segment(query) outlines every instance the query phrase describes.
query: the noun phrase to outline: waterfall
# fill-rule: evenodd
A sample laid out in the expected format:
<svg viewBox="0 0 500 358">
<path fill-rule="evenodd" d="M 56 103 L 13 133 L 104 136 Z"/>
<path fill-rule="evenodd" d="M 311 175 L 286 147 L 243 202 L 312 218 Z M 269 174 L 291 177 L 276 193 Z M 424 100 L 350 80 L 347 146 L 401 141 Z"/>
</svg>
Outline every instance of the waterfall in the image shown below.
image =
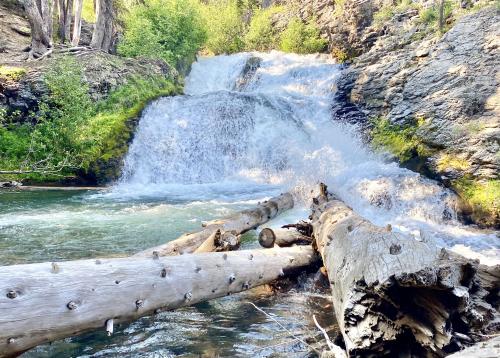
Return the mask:
<svg viewBox="0 0 500 358">
<path fill-rule="evenodd" d="M 185 95 L 158 99 L 149 105 L 144 111 L 125 162 L 122 178 L 115 188 L 117 192 L 138 195 L 177 195 L 181 192 L 194 200 L 210 200 L 220 198 L 259 198 L 292 189 L 305 204 L 312 189 L 320 181 L 327 183 L 332 191 L 361 214 L 380 225 L 391 223 L 394 228 L 433 238 L 441 245 L 472 245 L 488 251 L 496 239 L 494 235 L 478 235 L 457 223 L 454 209 L 455 195 L 436 183 L 387 160 L 383 155 L 374 153 L 362 142 L 357 125 L 332 120 L 331 110 L 334 100 L 336 80 L 341 70 L 339 65 L 325 55 L 297 55 L 272 52 L 268 53 L 242 53 L 234 55 L 203 58 L 194 63 L 190 74 L 186 80 Z"/>
</svg>

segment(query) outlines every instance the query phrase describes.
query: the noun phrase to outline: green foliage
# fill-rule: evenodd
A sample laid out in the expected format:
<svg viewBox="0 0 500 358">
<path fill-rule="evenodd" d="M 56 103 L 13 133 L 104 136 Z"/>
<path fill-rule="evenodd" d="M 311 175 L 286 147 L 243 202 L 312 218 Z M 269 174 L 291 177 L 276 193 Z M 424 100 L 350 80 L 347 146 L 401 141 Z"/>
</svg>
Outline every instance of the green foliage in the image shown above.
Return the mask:
<svg viewBox="0 0 500 358">
<path fill-rule="evenodd" d="M 407 13 L 406 12 L 412 9 L 420 9 L 420 4 L 417 3 L 411 0 L 399 0 L 394 4 L 386 4 L 381 7 L 378 11 L 374 13 L 373 17 L 375 25 L 381 25 L 386 22 L 393 18 L 397 14 Z"/>
<path fill-rule="evenodd" d="M 212 0 L 207 4 L 201 6 L 207 32 L 207 39 L 205 45 L 207 50 L 216 55 L 225 53 L 229 54 L 241 51 L 245 48 L 244 39 L 246 28 L 243 18 L 241 8 L 243 4 L 233 0 Z"/>
<path fill-rule="evenodd" d="M 405 127 L 393 124 L 388 120 L 384 118 L 380 118 L 373 121 L 373 128 L 371 132 L 372 144 L 375 149 L 383 151 L 388 151 L 399 159 L 400 162 L 406 162 L 416 155 L 426 155 L 427 150 L 415 134 L 417 128 L 409 126 Z"/>
<path fill-rule="evenodd" d="M 171 81 L 163 78 L 154 77 L 146 78 L 136 77 L 130 79 L 126 84 L 113 91 L 106 100 L 97 103 L 95 113 L 88 118 L 84 126 L 80 128 L 80 139 L 90 144 L 84 150 L 84 160 L 82 164 L 82 169 L 93 171 L 97 176 L 117 173 L 99 173 L 101 164 L 112 159 L 119 159 L 125 154 L 132 135 L 131 131 L 130 120 L 137 118 L 148 102 L 160 96 L 171 95 L 180 91 Z"/>
<path fill-rule="evenodd" d="M 115 90 L 104 100 L 94 103 L 88 93 L 88 87 L 83 80 L 81 67 L 73 59 L 62 59 L 45 75 L 44 80 L 50 93 L 39 102 L 40 112 L 35 123 L 20 125 L 8 124 L 8 120 L 0 123 L 0 169 L 29 169 L 33 163 L 40 163 L 46 167 L 58 168 L 64 165 L 59 174 L 64 176 L 90 172 L 94 176 L 105 175 L 109 173 L 94 173 L 100 170 L 100 163 L 114 159 L 120 159 L 127 149 L 127 144 L 131 138 L 130 121 L 138 116 L 140 112 L 149 101 L 159 96 L 174 94 L 180 90 L 170 81 L 161 77 L 142 77 L 132 78 L 125 84 Z M 41 172 L 23 176 L 32 179 L 42 181 L 58 179 L 54 173 Z"/>
<path fill-rule="evenodd" d="M 283 7 L 272 6 L 268 8 L 255 11 L 251 20 L 247 34 L 245 36 L 245 45 L 247 50 L 267 51 L 277 47 L 279 38 L 277 31 L 272 25 L 272 16 L 283 11 Z"/>
<path fill-rule="evenodd" d="M 311 21 L 305 25 L 298 17 L 294 17 L 288 24 L 286 28 L 281 35 L 280 48 L 282 51 L 303 54 L 318 52 L 324 50 L 327 44 L 327 40 L 320 38 L 320 32 L 314 21 Z"/>
<path fill-rule="evenodd" d="M 91 23 L 95 22 L 94 2 L 94 0 L 83 0 L 82 13 L 82 18 L 86 21 Z"/>
<path fill-rule="evenodd" d="M 23 77 L 25 75 L 26 71 L 25 69 L 20 67 L 8 66 L 0 65 L 0 80 L 13 81 L 17 81 Z"/>
<path fill-rule="evenodd" d="M 179 69 L 186 69 L 194 59 L 196 53 L 205 41 L 206 35 L 200 16 L 200 7 L 196 0 L 145 0 L 143 4 L 136 5 L 131 8 L 129 13 L 124 16 L 124 36 L 118 47 L 119 53 L 125 56 L 134 57 L 142 56 L 150 58 L 160 58 Z"/>
<path fill-rule="evenodd" d="M 496 179 L 492 179 L 483 181 L 479 181 L 470 177 L 464 177 L 459 179 L 452 181 L 452 186 L 463 199 L 471 206 L 472 212 L 471 217 L 477 222 L 487 225 L 498 225 L 500 218 L 500 180 Z"/>
<path fill-rule="evenodd" d="M 435 3 L 430 7 L 423 9 L 419 12 L 419 21 L 427 26 L 435 29 L 439 29 L 439 3 Z M 444 1 L 444 22 L 446 23 L 447 19 L 451 17 L 453 10 L 454 5 L 452 1 Z"/>
</svg>

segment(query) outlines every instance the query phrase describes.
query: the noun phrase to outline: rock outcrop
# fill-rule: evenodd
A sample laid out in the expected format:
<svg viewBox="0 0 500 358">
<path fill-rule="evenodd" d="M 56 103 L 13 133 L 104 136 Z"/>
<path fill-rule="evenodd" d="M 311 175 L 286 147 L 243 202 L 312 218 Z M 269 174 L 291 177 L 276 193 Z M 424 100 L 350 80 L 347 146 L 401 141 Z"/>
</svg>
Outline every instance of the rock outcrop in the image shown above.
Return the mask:
<svg viewBox="0 0 500 358">
<path fill-rule="evenodd" d="M 89 86 L 89 93 L 94 101 L 105 98 L 110 91 L 125 83 L 133 77 L 157 76 L 177 80 L 177 72 L 163 61 L 159 60 L 141 59 L 140 60 L 123 58 L 98 51 L 87 51 L 77 56 L 72 56 L 81 67 L 83 71 L 84 80 Z M 19 111 L 21 119 L 29 111 L 36 112 L 39 100 L 49 93 L 43 79 L 43 74 L 62 56 L 55 56 L 47 60 L 36 62 L 3 63 L 8 66 L 13 66 L 23 70 L 23 74 L 16 79 L 0 77 L 0 108 L 5 108 L 8 112 Z"/>
<path fill-rule="evenodd" d="M 455 181 L 466 180 L 483 182 L 498 181 L 500 170 L 500 102 L 498 69 L 500 65 L 500 13 L 494 8 L 486 8 L 477 12 L 464 16 L 444 35 L 429 34 L 422 36 L 415 21 L 409 19 L 397 20 L 399 25 L 393 24 L 388 33 L 379 37 L 370 50 L 358 57 L 344 73 L 338 83 L 339 97 L 345 98 L 362 109 L 369 118 L 387 118 L 391 123 L 403 126 L 414 126 L 417 139 L 428 148 L 425 159 L 431 171 L 445 182 L 454 186 Z M 473 221 L 495 226 L 499 226 L 500 206 L 497 193 L 493 193 L 493 205 L 486 218 L 477 217 Z"/>
</svg>

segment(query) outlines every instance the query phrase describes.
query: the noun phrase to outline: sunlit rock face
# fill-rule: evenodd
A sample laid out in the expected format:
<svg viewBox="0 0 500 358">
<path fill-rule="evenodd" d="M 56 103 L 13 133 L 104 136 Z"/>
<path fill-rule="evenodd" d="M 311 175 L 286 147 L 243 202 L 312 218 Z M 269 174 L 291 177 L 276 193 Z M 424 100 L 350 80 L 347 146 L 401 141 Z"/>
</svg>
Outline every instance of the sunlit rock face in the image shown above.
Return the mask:
<svg viewBox="0 0 500 358">
<path fill-rule="evenodd" d="M 500 32 L 500 15 L 488 8 L 477 13 L 463 17 L 457 24 L 440 39 L 413 42 L 402 48 L 392 48 L 389 43 L 395 38 L 381 39 L 371 51 L 361 56 L 339 81 L 339 89 L 348 92 L 350 100 L 368 109 L 370 116 L 386 116 L 390 121 L 400 124 L 420 124 L 416 134 L 428 145 L 437 150 L 433 157 L 437 163 L 444 153 L 459 157 L 469 163 L 458 168 L 448 167 L 445 162 L 438 169 L 445 175 L 455 170 L 454 175 L 470 174 L 483 178 L 497 178 L 500 171 L 499 141 L 500 135 L 500 113 L 497 71 L 500 65 L 498 36 Z"/>
</svg>

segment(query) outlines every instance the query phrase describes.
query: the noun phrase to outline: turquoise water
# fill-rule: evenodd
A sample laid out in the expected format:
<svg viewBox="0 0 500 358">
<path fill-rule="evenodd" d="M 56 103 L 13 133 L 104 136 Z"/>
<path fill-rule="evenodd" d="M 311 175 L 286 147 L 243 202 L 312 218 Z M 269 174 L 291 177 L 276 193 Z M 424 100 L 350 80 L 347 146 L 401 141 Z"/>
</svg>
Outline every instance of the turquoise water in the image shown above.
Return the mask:
<svg viewBox="0 0 500 358">
<path fill-rule="evenodd" d="M 199 229 L 202 221 L 223 216 L 252 205 L 264 198 L 267 193 L 260 193 L 255 200 L 240 200 L 246 196 L 239 194 L 238 199 L 197 201 L 192 199 L 168 196 L 133 197 L 117 196 L 108 191 L 82 190 L 24 190 L 20 191 L 0 191 L 0 265 L 97 257 L 124 256 L 175 238 L 187 231 Z M 303 278 L 301 288 L 279 293 L 260 292 L 251 294 L 237 294 L 191 307 L 144 318 L 115 328 L 115 334 L 109 338 L 103 330 L 40 346 L 24 354 L 23 357 L 135 357 L 203 356 L 268 356 L 283 353 L 294 356 L 315 356 L 313 349 L 293 337 L 270 318 L 265 316 L 246 302 L 251 301 L 268 312 L 285 327 L 299 337 L 315 345 L 324 343 L 312 320 L 313 312 L 326 327 L 332 328 L 333 316 L 328 298 L 317 296 L 323 292 Z M 255 233 L 244 234 L 244 247 L 256 247 Z"/>
</svg>

